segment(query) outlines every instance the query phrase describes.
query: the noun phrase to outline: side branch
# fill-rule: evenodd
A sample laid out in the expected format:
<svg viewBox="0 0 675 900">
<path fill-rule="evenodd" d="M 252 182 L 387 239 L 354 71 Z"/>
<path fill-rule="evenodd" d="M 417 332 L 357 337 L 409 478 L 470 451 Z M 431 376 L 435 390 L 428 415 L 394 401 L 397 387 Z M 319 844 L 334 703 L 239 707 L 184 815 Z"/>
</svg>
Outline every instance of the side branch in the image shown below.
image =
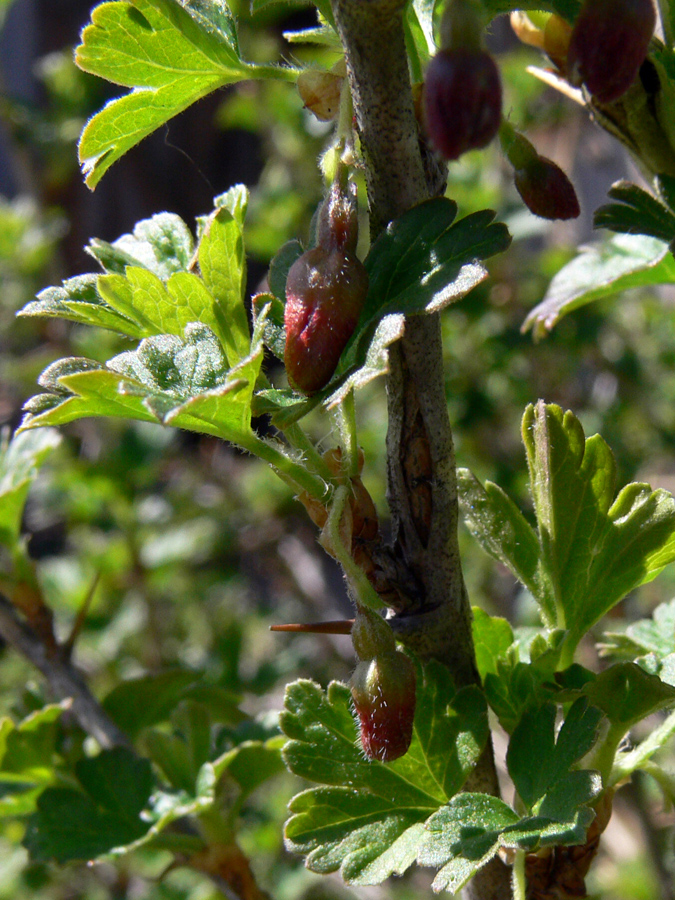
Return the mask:
<svg viewBox="0 0 675 900">
<path fill-rule="evenodd" d="M 0 594 L 0 637 L 19 652 L 45 676 L 54 695 L 60 700 L 71 699 L 73 714 L 82 728 L 97 740 L 102 747 L 107 748 L 118 745 L 128 746 L 128 739 L 109 718 L 89 691 L 79 673 L 69 661 L 65 660 L 58 650 L 50 651 L 33 631 L 18 618 L 13 604 Z"/>
</svg>

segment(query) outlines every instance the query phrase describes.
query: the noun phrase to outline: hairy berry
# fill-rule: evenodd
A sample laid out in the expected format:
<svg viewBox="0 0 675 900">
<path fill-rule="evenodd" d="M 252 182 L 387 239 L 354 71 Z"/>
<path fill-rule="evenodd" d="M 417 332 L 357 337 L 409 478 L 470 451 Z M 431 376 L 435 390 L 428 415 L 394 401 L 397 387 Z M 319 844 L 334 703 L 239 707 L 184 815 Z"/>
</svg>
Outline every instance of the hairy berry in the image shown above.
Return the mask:
<svg viewBox="0 0 675 900">
<path fill-rule="evenodd" d="M 607 103 L 616 100 L 624 94 L 635 80 L 647 53 L 648 47 L 656 25 L 656 14 L 652 0 L 585 0 L 573 28 L 567 58 L 567 69 L 570 82 L 577 85 L 584 83 L 593 97 L 602 102 Z"/>
<path fill-rule="evenodd" d="M 414 667 L 410 659 L 400 651 L 395 650 L 378 655 L 371 660 L 359 662 L 349 682 L 355 709 L 359 720 L 361 742 L 364 752 L 369 758 L 387 762 L 398 758 L 407 752 L 412 738 L 415 704 L 416 677 Z"/>
<path fill-rule="evenodd" d="M 431 143 L 445 159 L 454 160 L 466 151 L 484 147 L 496 136 L 501 119 L 502 92 L 499 71 L 492 57 L 482 49 L 443 49 L 435 55 L 428 66 L 425 85 L 425 113 L 427 129 Z"/>
<path fill-rule="evenodd" d="M 325 386 L 333 375 L 340 357 L 356 326 L 368 292 L 368 276 L 364 266 L 355 255 L 343 250 L 331 250 L 318 246 L 302 254 L 290 268 L 286 285 L 285 325 L 286 335 L 284 360 L 290 384 L 307 394 L 313 394 Z"/>
<path fill-rule="evenodd" d="M 538 156 L 523 168 L 515 170 L 514 177 L 515 186 L 527 207 L 536 215 L 548 219 L 569 219 L 579 217 L 580 210 L 576 192 L 569 178 L 559 166 L 548 158 Z"/>
</svg>

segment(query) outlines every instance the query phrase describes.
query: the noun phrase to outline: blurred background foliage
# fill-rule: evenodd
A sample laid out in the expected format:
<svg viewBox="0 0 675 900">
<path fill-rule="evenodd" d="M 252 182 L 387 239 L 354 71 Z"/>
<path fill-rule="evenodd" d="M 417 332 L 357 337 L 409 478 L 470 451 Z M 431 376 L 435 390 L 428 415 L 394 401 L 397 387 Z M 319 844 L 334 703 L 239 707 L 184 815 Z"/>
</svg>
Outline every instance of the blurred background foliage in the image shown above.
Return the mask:
<svg viewBox="0 0 675 900">
<path fill-rule="evenodd" d="M 316 543 L 316 530 L 289 492 L 265 467 L 213 439 L 142 424 L 92 420 L 72 424 L 36 483 L 25 514 L 24 531 L 60 635 L 66 635 L 88 601 L 75 655 L 95 694 L 102 698 L 123 680 L 180 666 L 203 673 L 207 682 L 238 696 L 260 736 L 272 732 L 286 682 L 296 677 L 347 678 L 353 663 L 348 638 L 270 635 L 270 623 L 338 618 L 350 614 L 339 572 Z M 305 237 L 323 185 L 316 165 L 329 131 L 306 112 L 293 86 L 247 82 L 204 99 L 127 154 L 92 195 L 84 186 L 76 162 L 76 142 L 82 125 L 114 89 L 76 70 L 71 54 L 92 7 L 89 0 L 5 0 L 0 9 L 0 425 L 13 430 L 44 366 L 63 355 L 105 359 L 127 346 L 121 337 L 55 320 L 15 319 L 13 315 L 43 287 L 93 268 L 82 248 L 92 236 L 113 241 L 140 220 L 166 208 L 189 222 L 211 209 L 211 198 L 242 181 L 253 191 L 247 225 L 250 293 L 259 288 L 272 254 L 290 237 Z M 515 41 L 506 20 L 495 21 L 490 38 L 505 80 L 506 109 L 544 154 L 553 158 L 571 174 L 583 205 L 581 219 L 555 228 L 524 211 L 497 149 L 468 154 L 450 168 L 449 191 L 463 214 L 489 206 L 510 226 L 515 240 L 510 252 L 490 262 L 491 278 L 444 315 L 448 399 L 460 463 L 499 483 L 527 508 L 525 460 L 518 432 L 523 408 L 540 397 L 575 410 L 588 434 L 599 430 L 617 455 L 621 483 L 636 479 L 675 488 L 675 298 L 672 292 L 641 290 L 589 305 L 569 316 L 539 344 L 520 332 L 522 321 L 579 243 L 592 239 L 590 219 L 614 179 L 637 175 L 621 148 L 587 120 L 585 113 L 541 84 L 524 69 L 540 59 Z M 114 866 L 53 868 L 26 862 L 19 821 L 3 820 L 0 836 L 0 899 L 151 898 L 202 900 L 219 895 L 203 878 L 182 868 L 164 874 L 167 857 L 144 850 Z M 590 887 L 599 896 L 621 900 L 673 897 L 673 852 L 666 827 L 673 819 L 660 809 L 649 784 L 636 781 L 619 801 Z M 294 779 L 287 774 L 254 796 L 244 812 L 240 841 L 262 883 L 279 900 L 395 894 L 403 900 L 429 888 L 430 875 L 422 871 L 381 888 L 347 891 L 338 879 L 311 876 L 283 851 L 281 824 Z M 235 0 L 249 59 L 300 59 L 330 66 L 336 54 L 285 42 L 283 31 L 314 25 L 314 15 L 301 5 L 267 4 L 254 18 Z M 530 605 L 510 576 L 483 553 L 465 532 L 463 545 L 472 601 L 521 625 L 533 622 Z M 364 478 L 386 522 L 384 438 L 387 414 L 382 380 L 358 395 L 359 435 L 367 457 Z M 37 675 L 14 651 L 0 648 L 1 712 L 21 717 L 49 700 Z M 612 631 L 672 596 L 675 576 L 667 573 L 621 607 Z M 326 450 L 333 443 L 328 422 L 317 415 L 309 425 Z"/>
</svg>

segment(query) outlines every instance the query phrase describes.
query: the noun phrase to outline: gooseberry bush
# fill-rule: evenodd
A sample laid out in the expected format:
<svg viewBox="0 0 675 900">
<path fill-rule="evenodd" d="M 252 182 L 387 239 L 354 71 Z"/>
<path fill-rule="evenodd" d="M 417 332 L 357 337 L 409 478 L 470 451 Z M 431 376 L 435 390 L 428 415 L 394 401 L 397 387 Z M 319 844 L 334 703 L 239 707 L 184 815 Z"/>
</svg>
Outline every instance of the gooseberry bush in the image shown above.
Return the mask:
<svg viewBox="0 0 675 900">
<path fill-rule="evenodd" d="M 472 303 L 472 291 L 489 277 L 485 262 L 509 252 L 510 230 L 487 208 L 461 215 L 445 183 L 464 153 L 499 146 L 520 198 L 536 216 L 567 221 L 580 215 L 575 188 L 562 167 L 535 148 L 504 101 L 500 68 L 485 39 L 495 17 L 509 15 L 517 38 L 543 53 L 532 74 L 575 102 L 630 151 L 646 183 L 617 182 L 594 219 L 607 233 L 564 264 L 522 326 L 540 339 L 578 308 L 630 288 L 675 282 L 675 9 L 668 0 L 540 0 L 515 6 L 507 0 L 320 0 L 314 27 L 284 34 L 291 46 L 329 48 L 330 66 L 248 61 L 239 44 L 237 11 L 222 0 L 112 0 L 94 8 L 75 55 L 79 68 L 126 89 L 87 121 L 78 146 L 82 171 L 91 190 L 137 143 L 204 96 L 238 82 L 268 81 L 294 92 L 326 129 L 326 145 L 318 164 L 325 186 L 309 231 L 278 247 L 263 286 L 247 297 L 247 187 L 239 184 L 213 199 L 213 208 L 193 223 L 161 210 L 112 243 L 94 237 L 86 249 L 98 269 L 41 291 L 20 315 L 60 319 L 123 336 L 123 348 L 106 360 L 67 356 L 47 366 L 16 434 L 4 442 L 0 459 L 1 635 L 44 673 L 55 699 L 19 721 L 6 717 L 0 727 L 0 817 L 23 822 L 22 840 L 34 862 L 102 862 L 154 850 L 170 854 L 167 868 L 192 867 L 226 895 L 248 900 L 265 896 L 237 834 L 248 799 L 285 768 L 305 782 L 290 802 L 284 842 L 316 874 L 339 872 L 347 885 L 377 885 L 416 866 L 433 872 L 433 891 L 465 891 L 472 899 L 579 897 L 611 814 L 615 793 L 638 772 L 650 774 L 668 804 L 675 799 L 674 778 L 659 761 L 675 730 L 675 600 L 619 632 L 598 637 L 597 626 L 621 601 L 675 560 L 675 500 L 665 489 L 622 482 L 610 445 L 598 433 L 588 437 L 574 412 L 534 396 L 522 415 L 522 437 L 532 508 L 526 512 L 502 487 L 456 465 L 445 389 L 441 321 L 448 305 Z M 86 417 L 115 417 L 214 437 L 262 460 L 304 506 L 323 548 L 341 567 L 354 612 L 347 620 L 282 625 L 287 631 L 352 635 L 355 664 L 349 682 L 295 679 L 287 686 L 278 729 L 257 730 L 231 697 L 187 670 L 151 671 L 121 681 L 97 701 L 71 658 L 76 636 L 61 640 L 21 528 L 30 485 L 59 439 L 56 428 Z M 464 578 L 458 533 L 460 514 L 479 546 L 516 579 L 537 609 L 538 624 L 527 629 L 471 604 Z M 387 511 L 365 486 L 358 411 L 361 391 L 386 383 L 388 426 L 380 484 L 386 484 Z M 498 780 L 492 735 L 505 745 L 505 776 Z M 316 421 L 330 432 L 330 446 L 316 436 Z"/>
</svg>

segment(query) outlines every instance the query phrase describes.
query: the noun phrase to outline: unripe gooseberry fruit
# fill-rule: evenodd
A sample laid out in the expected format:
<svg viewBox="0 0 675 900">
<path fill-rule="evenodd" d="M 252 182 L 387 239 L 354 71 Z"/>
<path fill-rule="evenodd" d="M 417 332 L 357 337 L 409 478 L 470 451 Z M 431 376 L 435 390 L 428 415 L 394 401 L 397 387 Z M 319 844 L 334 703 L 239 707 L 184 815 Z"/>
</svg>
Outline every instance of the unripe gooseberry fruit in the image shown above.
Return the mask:
<svg viewBox="0 0 675 900">
<path fill-rule="evenodd" d="M 336 249 L 332 250 L 319 246 L 304 252 L 290 268 L 286 284 L 285 327 L 286 333 L 284 361 L 290 383 L 308 396 L 320 390 L 330 381 L 344 349 L 355 329 L 368 292 L 368 276 L 365 268 L 358 258 L 350 252 Z"/>
<path fill-rule="evenodd" d="M 482 49 L 442 49 L 434 56 L 427 69 L 424 93 L 426 126 L 431 144 L 446 160 L 454 160 L 468 150 L 483 148 L 496 136 L 501 120 L 502 92 L 499 71 L 492 57 Z"/>
<path fill-rule="evenodd" d="M 556 163 L 545 157 L 537 156 L 524 167 L 514 171 L 515 186 L 527 207 L 536 215 L 548 219 L 560 219 L 565 220 L 578 217 L 580 213 L 579 203 L 574 187 L 566 174 Z"/>
<path fill-rule="evenodd" d="M 415 703 L 416 676 L 412 661 L 402 652 L 394 650 L 359 663 L 350 680 L 350 687 L 355 710 L 358 717 L 362 747 L 367 757 L 385 762 L 393 761 L 406 753 L 412 739 Z"/>
<path fill-rule="evenodd" d="M 567 71 L 570 82 L 575 85 L 584 84 L 592 96 L 604 104 L 615 101 L 625 93 L 635 80 L 647 54 L 649 43 L 656 25 L 656 14 L 652 0 L 585 0 L 574 25 L 567 54 Z"/>
</svg>

